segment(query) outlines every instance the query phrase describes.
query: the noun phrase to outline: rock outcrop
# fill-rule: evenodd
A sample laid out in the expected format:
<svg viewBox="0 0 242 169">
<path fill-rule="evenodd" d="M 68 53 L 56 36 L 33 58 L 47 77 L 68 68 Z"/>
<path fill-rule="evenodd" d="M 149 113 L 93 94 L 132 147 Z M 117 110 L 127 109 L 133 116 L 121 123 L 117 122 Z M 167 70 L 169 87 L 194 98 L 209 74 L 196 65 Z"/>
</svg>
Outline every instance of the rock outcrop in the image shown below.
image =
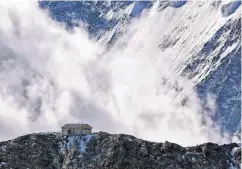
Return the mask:
<svg viewBox="0 0 242 169">
<path fill-rule="evenodd" d="M 0 168 L 7 169 L 76 169 L 126 169 L 223 169 L 240 168 L 241 150 L 239 145 L 235 143 L 224 145 L 219 145 L 211 143 L 207 143 L 191 147 L 183 147 L 177 144 L 168 142 L 162 143 L 150 142 L 139 139 L 129 135 L 119 134 L 113 135 L 102 132 L 94 134 L 79 136 L 62 137 L 60 133 L 32 134 L 22 136 L 10 141 L 0 142 Z"/>
</svg>

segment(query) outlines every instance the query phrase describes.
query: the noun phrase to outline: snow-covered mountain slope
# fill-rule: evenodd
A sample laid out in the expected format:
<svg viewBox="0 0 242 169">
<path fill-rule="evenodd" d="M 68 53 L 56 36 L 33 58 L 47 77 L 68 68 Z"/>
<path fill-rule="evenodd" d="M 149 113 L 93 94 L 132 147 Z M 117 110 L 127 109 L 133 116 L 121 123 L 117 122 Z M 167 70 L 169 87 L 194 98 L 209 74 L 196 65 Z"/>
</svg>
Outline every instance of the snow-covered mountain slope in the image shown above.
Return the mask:
<svg viewBox="0 0 242 169">
<path fill-rule="evenodd" d="M 217 1 L 188 1 L 190 2 L 182 1 L 163 1 L 158 5 L 157 10 L 149 19 L 144 19 L 144 22 L 132 29 L 138 29 L 143 41 L 149 41 L 154 45 L 159 45 L 161 50 L 155 56 L 151 56 L 152 62 L 158 68 L 163 66 L 163 62 L 166 61 L 166 66 L 175 70 L 180 74 L 188 76 L 197 88 L 199 95 L 202 100 L 204 108 L 209 111 L 208 105 L 214 103 L 211 98 L 215 99 L 216 103 L 214 112 L 209 112 L 214 114 L 213 119 L 221 123 L 224 129 L 235 133 L 240 123 L 240 114 L 241 110 L 240 106 L 241 84 L 240 80 L 241 50 L 241 30 L 240 1 L 225 2 Z M 154 4 L 153 2 L 109 2 L 111 3 L 78 2 L 79 6 L 66 2 L 63 6 L 66 12 L 73 11 L 73 16 L 67 15 L 60 15 L 59 11 L 63 4 L 57 2 L 49 4 L 41 4 L 43 8 L 48 8 L 52 15 L 60 21 L 65 21 L 68 16 L 68 22 L 72 20 L 74 16 L 87 22 L 91 22 L 94 16 L 96 21 L 94 25 L 108 26 L 110 29 L 104 29 L 105 34 L 99 29 L 95 30 L 103 35 L 98 37 L 102 40 L 109 40 L 117 34 L 117 30 L 126 32 L 123 27 L 130 29 L 127 25 L 134 16 L 138 17 L 151 9 Z M 86 8 L 86 4 L 98 9 L 89 11 L 101 11 L 98 16 L 90 12 L 86 13 L 86 18 L 80 17 L 82 7 Z M 88 29 L 90 34 L 92 34 L 92 29 Z M 135 11 L 135 6 L 140 11 Z M 119 12 L 114 13 L 115 9 Z M 146 25 L 155 25 L 150 27 Z M 60 8 L 56 8 L 59 4 Z M 107 5 L 104 8 L 103 4 Z M 104 24 L 103 20 L 107 21 Z"/>
<path fill-rule="evenodd" d="M 235 132 L 240 122 L 240 66 L 241 41 L 240 26 L 240 13 L 241 7 L 239 3 L 227 1 L 171 1 L 149 2 L 138 1 L 134 2 L 107 2 L 102 1 L 96 2 L 85 1 L 73 2 L 49 2 L 45 1 L 37 3 L 32 1 L 23 3 L 0 3 L 0 81 L 0 109 L 0 140 L 26 133 L 46 130 L 59 130 L 61 125 L 67 122 L 79 121 L 85 121 L 91 124 L 94 129 L 107 131 L 113 133 L 128 133 L 144 139 L 155 141 L 162 141 L 166 140 L 185 145 L 190 145 L 210 141 L 219 143 L 230 142 L 232 138 L 228 136 L 228 132 Z"/>
<path fill-rule="evenodd" d="M 56 20 L 62 22 L 66 23 L 68 28 L 76 26 L 83 27 L 83 26 L 87 28 L 90 36 L 95 36 L 101 38 L 102 34 L 108 30 L 113 31 L 114 27 L 116 27 L 121 24 L 122 21 L 130 18 L 139 16 L 143 9 L 150 6 L 151 2 L 147 1 L 134 2 L 130 1 L 118 1 L 114 2 L 110 1 L 93 1 L 61 2 L 54 2 L 44 1 L 40 3 L 40 7 L 46 9 L 50 9 L 51 16 Z"/>
<path fill-rule="evenodd" d="M 200 83 L 197 83 L 198 89 L 201 97 L 204 97 L 204 93 L 209 92 L 213 94 L 216 98 L 218 104 L 216 113 L 217 119 L 221 119 L 222 126 L 232 132 L 236 131 L 240 125 L 241 103 L 241 62 L 241 18 L 236 19 L 228 21 L 225 25 L 218 30 L 211 40 L 206 43 L 201 51 L 198 56 L 200 56 L 190 65 L 195 65 L 199 60 L 200 63 L 193 72 L 196 74 L 194 78 L 202 79 Z M 198 72 L 202 70 L 201 74 Z M 206 78 L 202 77 L 206 75 Z M 213 51 L 210 49 L 214 49 Z"/>
</svg>

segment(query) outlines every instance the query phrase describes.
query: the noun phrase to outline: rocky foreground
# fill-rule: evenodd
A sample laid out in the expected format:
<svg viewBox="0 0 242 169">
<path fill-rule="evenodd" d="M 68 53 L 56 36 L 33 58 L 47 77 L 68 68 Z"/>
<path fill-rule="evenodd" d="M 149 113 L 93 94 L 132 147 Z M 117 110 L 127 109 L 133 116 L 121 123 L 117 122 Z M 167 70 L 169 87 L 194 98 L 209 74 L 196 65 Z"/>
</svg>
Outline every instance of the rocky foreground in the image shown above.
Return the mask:
<svg viewBox="0 0 242 169">
<path fill-rule="evenodd" d="M 185 147 L 169 142 L 162 143 L 150 142 L 139 139 L 129 135 L 118 134 L 117 136 L 102 132 L 99 133 L 80 136 L 74 136 L 63 138 L 59 133 L 33 134 L 25 135 L 9 141 L 0 142 L 0 168 L 9 169 L 90 169 L 162 169 L 239 169 L 241 161 L 241 150 L 238 144 L 234 143 L 220 146 L 212 143 L 207 143 L 191 147 Z"/>
</svg>

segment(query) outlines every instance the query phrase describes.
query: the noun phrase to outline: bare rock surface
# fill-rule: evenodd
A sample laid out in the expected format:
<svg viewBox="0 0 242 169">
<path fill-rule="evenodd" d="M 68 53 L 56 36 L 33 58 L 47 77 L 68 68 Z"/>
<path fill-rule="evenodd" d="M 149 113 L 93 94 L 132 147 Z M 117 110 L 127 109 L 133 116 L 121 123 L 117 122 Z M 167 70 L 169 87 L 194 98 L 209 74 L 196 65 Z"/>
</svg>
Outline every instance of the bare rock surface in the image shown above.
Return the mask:
<svg viewBox="0 0 242 169">
<path fill-rule="evenodd" d="M 239 169 L 241 161 L 241 150 L 239 145 L 235 143 L 224 145 L 219 145 L 212 143 L 207 143 L 190 147 L 183 147 L 177 144 L 169 142 L 159 143 L 142 140 L 129 135 L 119 134 L 110 134 L 103 132 L 98 132 L 98 133 L 80 136 L 62 137 L 60 133 L 47 133 L 31 134 L 19 137 L 13 140 L 2 142 L 0 142 L 0 168 L 7 169 L 63 169 L 92 169 L 96 168 L 103 169 L 235 169 Z"/>
</svg>

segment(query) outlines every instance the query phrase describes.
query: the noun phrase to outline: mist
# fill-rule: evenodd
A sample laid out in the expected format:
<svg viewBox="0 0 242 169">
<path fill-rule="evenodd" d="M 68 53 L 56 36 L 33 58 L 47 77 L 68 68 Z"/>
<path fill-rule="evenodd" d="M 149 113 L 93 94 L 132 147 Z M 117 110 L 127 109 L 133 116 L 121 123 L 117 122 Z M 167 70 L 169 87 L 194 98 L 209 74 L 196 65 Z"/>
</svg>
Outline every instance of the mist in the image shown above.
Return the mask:
<svg viewBox="0 0 242 169">
<path fill-rule="evenodd" d="M 183 58 L 189 54 L 188 46 L 192 48 L 192 44 L 187 42 L 186 47 L 177 45 L 173 51 L 161 51 L 161 38 L 164 33 L 170 30 L 165 27 L 172 27 L 177 19 L 177 15 L 187 9 L 181 9 L 176 13 L 172 7 L 161 13 L 154 6 L 152 10 L 143 12 L 140 18 L 133 19 L 108 51 L 105 42 L 90 38 L 87 31 L 83 28 L 75 28 L 71 31 L 66 30 L 64 25 L 53 20 L 47 11 L 41 10 L 35 1 L 28 2 L 0 3 L 0 88 L 0 140 L 7 140 L 25 134 L 35 132 L 43 132 L 60 131 L 60 127 L 66 123 L 84 122 L 93 126 L 94 131 L 103 131 L 113 133 L 121 133 L 130 134 L 146 140 L 162 142 L 166 140 L 186 146 L 207 142 L 226 143 L 231 141 L 229 134 L 220 131 L 220 126 L 213 121 L 211 117 L 216 108 L 216 104 L 212 96 L 208 96 L 210 105 L 210 113 L 203 109 L 201 101 L 197 95 L 195 84 L 192 80 L 179 74 L 178 68 L 182 63 Z M 217 11 L 211 11 L 215 16 L 219 16 Z M 220 26 L 220 19 L 207 24 L 215 22 Z M 170 23 L 165 26 L 161 23 Z M 195 4 L 188 3 L 191 7 Z M 178 53 L 183 53 L 180 58 Z M 206 9 L 206 5 L 200 9 Z M 197 27 L 191 27 L 194 31 Z M 204 41 L 210 37 L 204 37 Z M 170 22 L 167 21 L 170 16 Z"/>
</svg>

